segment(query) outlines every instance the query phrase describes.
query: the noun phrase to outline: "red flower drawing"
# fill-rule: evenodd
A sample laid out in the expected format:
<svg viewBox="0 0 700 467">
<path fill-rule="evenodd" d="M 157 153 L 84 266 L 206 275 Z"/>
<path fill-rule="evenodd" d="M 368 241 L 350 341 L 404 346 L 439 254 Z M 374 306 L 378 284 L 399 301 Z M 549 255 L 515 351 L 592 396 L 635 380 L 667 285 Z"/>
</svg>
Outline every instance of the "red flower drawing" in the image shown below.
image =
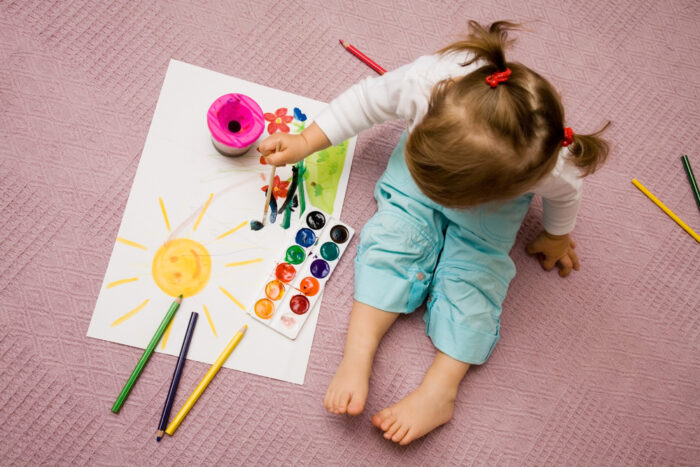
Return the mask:
<svg viewBox="0 0 700 467">
<path fill-rule="evenodd" d="M 264 116 L 265 120 L 269 122 L 267 129 L 269 134 L 272 134 L 278 131 L 289 133 L 290 129 L 287 123 L 291 123 L 294 118 L 293 116 L 287 114 L 287 108 L 278 108 L 274 114 L 270 113 L 265 113 Z"/>
<path fill-rule="evenodd" d="M 286 198 L 290 181 L 281 181 L 279 175 L 274 177 L 272 193 L 276 199 L 282 198 Z M 261 188 L 262 191 L 266 193 L 269 185 L 266 185 Z"/>
</svg>

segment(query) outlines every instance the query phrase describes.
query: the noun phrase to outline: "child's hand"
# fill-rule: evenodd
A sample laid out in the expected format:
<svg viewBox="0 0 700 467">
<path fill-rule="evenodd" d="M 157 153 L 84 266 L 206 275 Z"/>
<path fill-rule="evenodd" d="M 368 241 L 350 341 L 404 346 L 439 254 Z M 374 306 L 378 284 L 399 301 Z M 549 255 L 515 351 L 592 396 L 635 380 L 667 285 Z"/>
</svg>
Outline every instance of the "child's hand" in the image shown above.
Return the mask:
<svg viewBox="0 0 700 467">
<path fill-rule="evenodd" d="M 572 269 L 579 270 L 580 266 L 577 255 L 574 250 L 575 246 L 575 242 L 570 238 L 568 234 L 562 235 L 552 235 L 543 230 L 526 248 L 527 253 L 532 255 L 537 254 L 540 262 L 543 268 L 548 271 L 558 265 L 560 277 L 564 277 L 568 276 Z"/>
<path fill-rule="evenodd" d="M 264 140 L 257 148 L 260 153 L 264 156 L 267 163 L 272 165 L 281 166 L 298 162 L 313 153 L 329 147 L 331 144 L 324 132 L 314 122 L 301 133 L 297 134 L 275 133 Z"/>
<path fill-rule="evenodd" d="M 309 154 L 307 141 L 299 134 L 274 133 L 263 141 L 258 147 L 258 151 L 262 154 L 268 164 L 279 166 L 283 166 L 287 164 L 293 164 L 301 160 Z M 275 150 L 279 147 L 278 151 Z"/>
</svg>

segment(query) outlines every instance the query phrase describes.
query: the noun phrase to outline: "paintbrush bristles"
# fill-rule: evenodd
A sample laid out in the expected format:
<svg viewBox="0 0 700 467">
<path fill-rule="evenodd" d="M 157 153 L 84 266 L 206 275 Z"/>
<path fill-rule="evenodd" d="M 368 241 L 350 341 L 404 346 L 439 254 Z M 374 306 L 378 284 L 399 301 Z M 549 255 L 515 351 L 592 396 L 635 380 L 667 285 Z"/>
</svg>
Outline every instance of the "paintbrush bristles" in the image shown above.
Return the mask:
<svg viewBox="0 0 700 467">
<path fill-rule="evenodd" d="M 272 165 L 268 181 L 268 186 L 264 208 L 262 222 L 263 225 L 266 220 L 268 208 L 273 191 L 273 186 L 276 169 L 276 165 Z M 280 143 L 279 139 L 276 144 L 275 152 L 278 152 L 280 149 Z"/>
</svg>

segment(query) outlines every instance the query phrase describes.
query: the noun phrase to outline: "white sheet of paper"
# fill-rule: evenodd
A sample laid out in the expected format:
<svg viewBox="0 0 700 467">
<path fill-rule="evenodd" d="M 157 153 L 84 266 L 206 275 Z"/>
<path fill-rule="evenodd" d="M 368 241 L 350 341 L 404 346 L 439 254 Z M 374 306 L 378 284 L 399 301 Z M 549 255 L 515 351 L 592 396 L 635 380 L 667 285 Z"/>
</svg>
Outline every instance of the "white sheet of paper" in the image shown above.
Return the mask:
<svg viewBox="0 0 700 467">
<path fill-rule="evenodd" d="M 277 108 L 300 108 L 308 117 L 307 124 L 327 104 L 172 60 L 169 65 L 111 257 L 87 334 L 95 338 L 145 348 L 173 300 L 156 284 L 152 270 L 154 256 L 167 239 L 188 238 L 205 247 L 211 257 L 211 275 L 202 290 L 184 300 L 173 321 L 165 348 L 159 342 L 157 351 L 177 356 L 192 310 L 200 314 L 187 358 L 212 364 L 238 329 L 247 323 L 248 332 L 224 366 L 243 371 L 299 384 L 303 384 L 320 306 L 316 306 L 296 340 L 292 341 L 252 319 L 229 296 L 233 297 L 246 308 L 250 307 L 268 274 L 280 259 L 289 232 L 280 228 L 282 213 L 274 226 L 268 222 L 263 230 L 254 233 L 247 224 L 230 235 L 221 236 L 246 221 L 261 219 L 264 200 L 263 186 L 267 184 L 270 167 L 259 163 L 256 145 L 244 156 L 222 157 L 213 147 L 206 120 L 207 111 L 214 100 L 227 93 L 242 93 L 256 100 L 264 112 L 274 113 Z M 356 142 L 354 137 L 349 142 L 332 214 L 339 219 Z M 282 181 L 291 177 L 291 167 L 276 170 Z M 111 323 L 145 303 L 143 307 L 115 326 Z M 226 265 L 260 259 L 237 267 Z M 205 306 L 211 318 L 211 324 L 205 313 Z M 268 136 L 266 129 L 259 140 Z M 299 219 L 296 211 L 291 218 Z"/>
</svg>

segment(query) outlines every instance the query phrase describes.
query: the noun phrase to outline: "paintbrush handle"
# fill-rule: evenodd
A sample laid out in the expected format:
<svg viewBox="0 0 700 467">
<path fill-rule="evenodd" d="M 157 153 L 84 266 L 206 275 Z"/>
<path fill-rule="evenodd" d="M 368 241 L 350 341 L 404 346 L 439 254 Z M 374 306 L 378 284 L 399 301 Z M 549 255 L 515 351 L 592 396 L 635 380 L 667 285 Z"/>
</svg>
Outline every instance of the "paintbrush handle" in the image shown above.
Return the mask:
<svg viewBox="0 0 700 467">
<path fill-rule="evenodd" d="M 273 186 L 276 169 L 277 168 L 274 164 L 271 169 L 268 181 L 268 187 L 266 197 L 263 214 L 263 219 L 267 218 L 266 217 L 269 205 L 273 190 Z"/>
<path fill-rule="evenodd" d="M 276 169 L 276 165 L 272 165 L 268 181 L 268 186 L 264 208 L 263 215 L 263 223 L 266 217 L 269 205 L 273 190 L 273 186 Z M 279 152 L 281 145 L 281 141 L 278 140 L 276 144 L 275 152 Z"/>
</svg>

